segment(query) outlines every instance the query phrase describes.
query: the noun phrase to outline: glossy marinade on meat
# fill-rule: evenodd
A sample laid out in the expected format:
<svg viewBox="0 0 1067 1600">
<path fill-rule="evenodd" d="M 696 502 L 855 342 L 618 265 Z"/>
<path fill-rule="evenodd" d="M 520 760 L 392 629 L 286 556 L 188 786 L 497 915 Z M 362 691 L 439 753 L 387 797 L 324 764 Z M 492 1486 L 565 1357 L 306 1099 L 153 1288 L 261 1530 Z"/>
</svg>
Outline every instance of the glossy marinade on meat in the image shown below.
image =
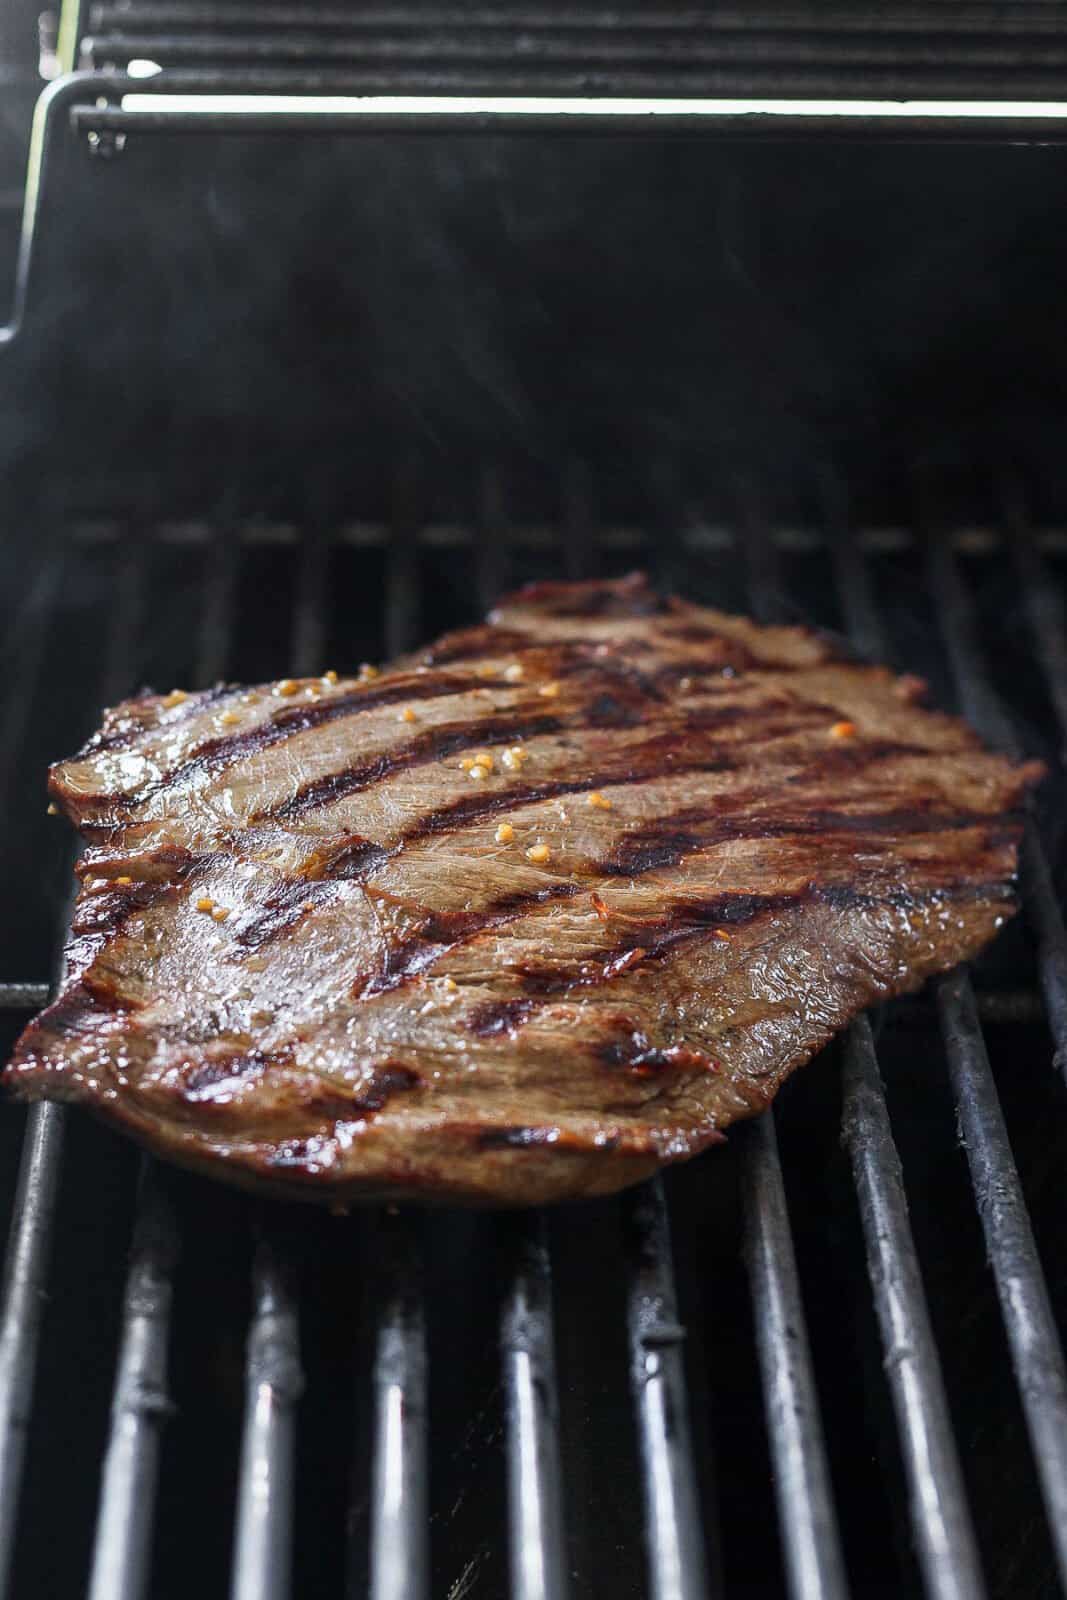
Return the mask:
<svg viewBox="0 0 1067 1600">
<path fill-rule="evenodd" d="M 922 683 L 852 659 L 807 629 L 764 626 L 656 594 L 640 576 L 610 582 L 536 585 L 507 598 L 487 621 L 378 672 L 138 697 L 107 712 L 99 734 L 50 774 L 50 794 L 86 840 L 64 982 L 56 1001 L 24 1031 L 4 1080 L 19 1096 L 77 1100 L 127 1129 L 159 1154 L 230 1180 L 339 1205 L 367 1196 L 516 1205 L 610 1192 L 721 1140 L 728 1124 L 766 1108 L 784 1078 L 868 1003 L 908 990 L 979 950 L 1011 914 L 1022 801 L 1041 768 L 988 753 L 964 723 L 922 707 Z"/>
</svg>

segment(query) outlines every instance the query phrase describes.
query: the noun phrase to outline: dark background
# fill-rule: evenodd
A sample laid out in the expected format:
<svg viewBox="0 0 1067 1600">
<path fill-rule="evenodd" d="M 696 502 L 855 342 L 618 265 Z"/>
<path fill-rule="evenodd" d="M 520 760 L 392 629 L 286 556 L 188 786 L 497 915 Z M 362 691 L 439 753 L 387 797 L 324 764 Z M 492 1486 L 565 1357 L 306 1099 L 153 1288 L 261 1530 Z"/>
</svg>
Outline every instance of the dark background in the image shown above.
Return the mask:
<svg viewBox="0 0 1067 1600">
<path fill-rule="evenodd" d="M 423 514 L 465 513 L 474 471 L 489 461 L 506 473 L 517 510 L 540 515 L 555 493 L 562 462 L 577 460 L 595 477 L 608 514 L 677 516 L 679 495 L 727 515 L 738 483 L 754 482 L 779 516 L 813 522 L 835 495 L 866 520 L 906 522 L 913 514 L 915 473 L 1019 469 L 1049 515 L 1058 503 L 1067 332 L 1059 299 L 1067 257 L 1060 217 L 1066 158 L 1056 147 L 908 147 L 831 143 L 759 144 L 687 139 L 322 135 L 299 138 L 132 134 L 122 154 L 97 159 L 57 116 L 21 336 L 5 354 L 0 409 L 0 464 L 15 462 L 26 493 L 46 485 L 54 503 L 148 515 L 235 511 L 322 517 L 382 515 L 398 475 L 417 487 Z"/>
</svg>

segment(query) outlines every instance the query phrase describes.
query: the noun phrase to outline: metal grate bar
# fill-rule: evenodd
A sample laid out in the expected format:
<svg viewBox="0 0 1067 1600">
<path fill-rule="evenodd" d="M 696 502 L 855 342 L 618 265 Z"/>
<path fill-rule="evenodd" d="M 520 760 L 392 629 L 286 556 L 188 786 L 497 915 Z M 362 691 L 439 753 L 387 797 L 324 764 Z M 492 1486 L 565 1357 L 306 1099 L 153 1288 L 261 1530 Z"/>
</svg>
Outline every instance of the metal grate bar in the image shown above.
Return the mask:
<svg viewBox="0 0 1067 1600">
<path fill-rule="evenodd" d="M 46 1300 L 46 1281 L 65 1127 L 63 1108 L 51 1102 L 32 1106 L 27 1122 L 6 1261 L 2 1312 L 0 1316 L 0 1592 L 7 1592 L 27 1431 L 31 1412 L 40 1328 Z"/>
<path fill-rule="evenodd" d="M 105 705 L 112 705 L 133 691 L 138 655 L 139 637 L 144 611 L 149 543 L 147 529 L 136 527 L 127 530 L 117 549 L 112 610 L 121 623 L 110 633 L 100 693 Z"/>
<path fill-rule="evenodd" d="M 418 569 L 418 513 L 415 462 L 408 460 L 399 464 L 392 483 L 392 526 L 386 554 L 385 601 L 385 647 L 388 656 L 395 656 L 413 648 L 417 643 L 420 618 Z"/>
<path fill-rule="evenodd" d="M 378 1242 L 383 1278 L 378 1314 L 374 1371 L 374 1434 L 372 1476 L 370 1556 L 370 1600 L 427 1600 L 429 1589 L 427 1431 L 427 1363 L 421 1263 L 411 1218 L 387 1213 L 380 1218 Z"/>
<path fill-rule="evenodd" d="M 760 624 L 772 625 L 783 621 L 786 595 L 779 545 L 775 540 L 758 492 L 748 480 L 739 480 L 733 484 L 733 495 L 741 537 L 741 548 L 750 603 L 753 615 Z"/>
<path fill-rule="evenodd" d="M 948 1404 L 908 1215 L 899 1157 L 893 1137 L 869 1021 L 863 1016 L 849 1028 L 845 1044 L 843 1134 L 851 1159 L 867 1253 L 869 1269 L 911 1499 L 911 1515 L 926 1585 L 934 1600 L 968 1600 L 985 1592 L 948 1411 Z M 890 643 L 874 598 L 867 564 L 841 521 L 834 528 L 833 546 L 837 587 L 848 632 L 857 646 L 882 660 L 890 656 Z"/>
<path fill-rule="evenodd" d="M 836 591 L 841 603 L 843 618 L 848 636 L 856 648 L 865 654 L 880 661 L 888 660 L 891 654 L 888 636 L 878 607 L 875 602 L 868 565 L 861 544 L 848 526 L 845 514 L 842 510 L 831 513 L 830 547 L 834 567 Z"/>
<path fill-rule="evenodd" d="M 679 1324 L 668 1214 L 662 1181 L 657 1177 L 624 1196 L 625 1240 L 629 1264 L 628 1299 L 631 1381 L 637 1414 L 645 1507 L 647 1559 L 652 1600 L 705 1600 L 708 1590 L 701 1509 L 689 1430 L 688 1401 L 683 1355 L 686 1330 Z"/>
<path fill-rule="evenodd" d="M 751 1286 L 768 1428 L 775 1467 L 775 1484 L 792 1600 L 834 1600 L 847 1594 L 844 1568 L 776 1136 L 773 1109 L 741 1131 L 745 1219 L 745 1250 Z M 785 591 L 779 558 L 757 497 L 746 484 L 737 491 L 748 566 L 748 585 L 754 613 L 764 624 L 778 620 Z"/>
<path fill-rule="evenodd" d="M 324 531 L 315 527 L 307 532 L 303 541 L 297 581 L 293 636 L 291 648 L 292 671 L 299 677 L 313 676 L 324 671 L 325 628 L 329 549 L 329 542 Z"/>
<path fill-rule="evenodd" d="M 768 1112 L 741 1130 L 745 1200 L 745 1254 L 751 1283 L 756 1336 L 775 1471 L 775 1486 L 791 1596 L 796 1600 L 836 1600 L 847 1593 L 837 1522 L 830 1483 L 773 1117 Z"/>
<path fill-rule="evenodd" d="M 1062 597 L 1051 580 L 1035 534 L 1026 515 L 1022 492 L 1016 483 L 1004 485 L 1004 519 L 1010 543 L 1014 553 L 1026 613 L 1043 663 L 1053 704 L 1062 734 L 1067 738 L 1067 634 L 1065 630 Z"/>
<path fill-rule="evenodd" d="M 207 565 L 202 603 L 201 622 L 195 661 L 196 687 L 205 687 L 222 678 L 227 670 L 233 626 L 233 614 L 237 569 L 237 530 L 231 526 L 223 526 L 211 541 L 206 558 Z"/>
<path fill-rule="evenodd" d="M 961 4 L 957 15 L 929 5 L 899 4 L 883 9 L 874 21 L 871 13 L 841 6 L 753 9 L 735 5 L 710 12 L 685 4 L 651 10 L 628 6 L 554 5 L 544 9 L 500 3 L 461 9 L 449 4 L 399 4 L 370 6 L 356 10 L 332 4 L 297 5 L 290 3 L 202 3 L 198 0 L 174 0 L 170 3 L 106 1 L 91 8 L 88 20 L 95 29 L 136 23 L 160 26 L 275 26 L 328 27 L 344 29 L 494 27 L 533 30 L 615 31 L 618 27 L 658 34 L 698 28 L 711 32 L 762 34 L 808 33 L 824 29 L 878 39 L 901 33 L 922 38 L 952 34 L 1034 38 L 1056 30 L 1062 6 L 1050 4 L 1040 16 L 1033 6 L 1002 16 L 986 5 Z"/>
<path fill-rule="evenodd" d="M 49 992 L 49 985 L 34 983 L 0 983 L 0 1011 L 38 1010 L 47 1003 Z"/>
<path fill-rule="evenodd" d="M 843 1136 L 851 1161 L 866 1245 L 869 1272 L 885 1355 L 885 1365 L 900 1435 L 918 1553 L 928 1593 L 935 1600 L 977 1600 L 985 1591 L 935 1344 L 909 1219 L 900 1162 L 892 1134 L 870 1023 L 865 1015 L 852 1025 L 845 1042 Z"/>
<path fill-rule="evenodd" d="M 931 529 L 928 544 L 928 570 L 956 688 L 964 713 L 992 744 L 1016 756 L 1020 747 L 1009 717 L 987 675 L 970 602 L 958 572 L 950 541 L 938 529 Z M 1028 818 L 1020 856 L 1020 873 L 1024 903 L 1037 945 L 1038 964 L 1050 1023 L 1056 1047 L 1054 1065 L 1067 1081 L 1067 936 L 1042 845 L 1032 818 Z"/>
<path fill-rule="evenodd" d="M 1013 755 L 1019 755 L 1019 745 L 1013 726 L 1001 701 L 987 676 L 970 601 L 959 575 L 951 543 L 944 531 L 927 517 L 923 518 L 926 535 L 926 560 L 931 592 L 936 604 L 943 637 L 960 703 L 966 716 L 992 745 Z"/>
<path fill-rule="evenodd" d="M 563 476 L 562 515 L 564 568 L 569 579 L 587 578 L 595 575 L 598 565 L 598 547 L 595 535 L 595 518 L 593 498 L 593 487 L 589 471 L 583 462 L 572 458 L 566 464 Z"/>
<path fill-rule="evenodd" d="M 245 1375 L 245 1416 L 239 1479 L 231 1600 L 282 1600 L 289 1594 L 293 1493 L 293 1464 L 297 1406 L 303 1387 L 299 1345 L 299 1320 L 289 1264 L 264 1237 L 258 1244 L 253 1273 L 254 1311 L 249 1331 Z"/>
<path fill-rule="evenodd" d="M 511 1280 L 502 1312 L 501 1341 L 507 1409 L 507 1441 L 509 1492 L 509 1535 L 513 1600 L 563 1600 L 567 1593 L 561 1487 L 558 1404 L 553 1325 L 551 1264 L 545 1222 L 539 1213 L 508 1222 L 513 1248 Z"/>
<path fill-rule="evenodd" d="M 980 1025 L 968 974 L 961 969 L 938 984 L 939 1013 L 970 1171 L 1037 1466 L 1061 1578 L 1067 1585 L 1067 1372 Z M 929 572 L 957 690 L 964 709 L 991 741 L 1013 751 L 1016 747 L 1014 732 L 985 672 L 969 600 L 958 575 L 949 542 L 934 531 L 929 542 Z M 1035 896 L 1034 868 L 1042 875 L 1035 884 L 1039 904 L 1043 889 L 1052 895 L 1047 865 L 1032 823 L 1023 844 L 1024 889 Z M 1052 986 L 1039 935 L 1039 958 L 1046 995 Z M 1057 1034 L 1061 1064 L 1065 1041 Z M 1054 900 L 1050 912 L 1059 919 Z"/>
<path fill-rule="evenodd" d="M 154 545 L 213 547 L 228 536 L 239 546 L 278 548 L 303 543 L 303 531 L 293 522 L 256 518 L 220 528 L 200 520 L 161 519 L 146 527 L 144 534 Z M 702 520 L 692 508 L 685 508 L 658 478 L 670 471 L 666 464 L 648 477 L 652 500 L 670 511 L 666 521 L 680 547 L 698 552 L 734 548 L 734 532 L 726 523 Z M 477 523 L 428 518 L 417 525 L 416 542 L 419 548 L 470 548 L 481 538 Z M 346 517 L 323 532 L 331 544 L 368 548 L 387 547 L 392 537 L 389 522 Z M 915 549 L 917 542 L 913 528 L 886 524 L 851 528 L 850 539 L 860 552 L 894 553 Z M 114 518 L 87 514 L 75 518 L 63 534 L 74 546 L 106 546 L 122 540 L 122 524 Z M 602 522 L 596 529 L 597 552 L 641 550 L 648 542 L 648 526 L 642 521 Z M 783 524 L 767 528 L 765 536 L 776 550 L 810 554 L 826 548 L 824 533 L 813 525 Z M 557 552 L 560 545 L 559 521 L 547 519 L 516 522 L 508 532 L 517 549 Z M 994 527 L 953 527 L 944 537 L 961 553 L 989 557 L 997 551 L 1002 539 Z M 1047 526 L 1030 530 L 1038 554 L 1063 556 L 1067 551 L 1067 527 Z M 8 642 L 9 649 L 15 649 L 15 635 Z"/>
<path fill-rule="evenodd" d="M 1047 1019 L 1054 1039 L 1053 1066 L 1067 1084 L 1067 939 L 1049 864 L 1033 819 L 1028 817 L 1020 851 L 1020 874 L 1026 914 L 1037 946 L 1038 963 Z"/>
<path fill-rule="evenodd" d="M 312 676 L 323 670 L 326 632 L 325 621 L 325 603 L 329 544 L 324 530 L 315 527 L 302 538 L 297 575 L 290 647 L 291 670 L 297 677 Z"/>
<path fill-rule="evenodd" d="M 506 586 L 509 566 L 508 537 L 502 476 L 498 467 L 491 465 L 484 468 L 479 478 L 479 497 L 476 536 L 479 599 L 483 610 L 488 610 L 494 605 Z"/>
<path fill-rule="evenodd" d="M 1049 1299 L 984 1042 L 968 974 L 960 970 L 939 981 L 938 996 L 942 1029 L 964 1144 L 1041 1485 L 1061 1580 L 1067 1586 L 1067 1374 Z"/>
<path fill-rule="evenodd" d="M 124 1296 L 123 1327 L 94 1548 L 89 1600 L 138 1600 L 147 1592 L 150 1550 L 162 1428 L 171 1410 L 167 1387 L 167 1360 L 173 1273 L 179 1253 L 179 1234 L 160 1169 L 149 1159 L 144 1160 L 129 1272 Z"/>
</svg>

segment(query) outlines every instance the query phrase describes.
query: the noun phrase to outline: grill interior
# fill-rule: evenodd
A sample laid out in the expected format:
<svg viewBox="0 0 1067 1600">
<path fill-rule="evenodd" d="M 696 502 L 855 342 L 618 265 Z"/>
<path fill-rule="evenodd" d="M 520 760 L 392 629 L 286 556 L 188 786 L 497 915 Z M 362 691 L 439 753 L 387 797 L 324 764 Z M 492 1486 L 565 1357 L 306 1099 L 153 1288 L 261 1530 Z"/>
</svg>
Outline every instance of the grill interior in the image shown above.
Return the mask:
<svg viewBox="0 0 1067 1600">
<path fill-rule="evenodd" d="M 40 133 L 33 235 L 0 402 L 5 672 L 0 684 L 8 918 L 0 929 L 0 1003 L 8 1039 L 43 994 L 65 922 L 72 844 L 46 812 L 41 772 L 93 730 L 100 706 L 136 689 L 356 667 L 475 618 L 504 588 L 529 578 L 648 570 L 661 585 L 724 608 L 814 622 L 930 680 L 936 702 L 965 711 L 992 741 L 1050 763 L 1024 853 L 1025 912 L 974 970 L 854 1026 L 727 1147 L 623 1198 L 532 1217 L 363 1211 L 346 1218 L 261 1203 L 155 1165 L 85 1117 L 46 1108 L 0 1116 L 0 1201 L 12 1220 L 0 1322 L 0 1589 L 63 1596 L 366 1594 L 376 1600 L 743 1596 L 1049 1596 L 1067 1579 L 1067 1391 L 1056 1325 L 1065 1317 L 1067 950 L 1061 916 L 1062 753 L 1067 730 L 1067 490 L 1059 457 L 1063 414 L 1059 150 L 746 149 L 588 138 L 543 149 L 502 139 L 247 141 L 145 137 L 101 79 L 55 100 Z M 347 12 L 240 6 L 149 5 L 92 7 L 85 60 L 120 67 L 133 48 L 179 75 L 209 56 L 235 74 L 322 74 L 328 44 L 355 51 Z M 490 14 L 442 20 L 432 9 L 367 20 L 394 89 L 418 84 L 434 19 L 455 41 L 463 81 L 603 89 L 600 21 L 557 7 L 533 17 L 530 72 Z M 765 45 L 777 84 L 805 46 L 809 89 L 822 57 L 802 31 L 760 40 L 757 22 L 652 9 L 613 36 L 623 57 L 609 83 L 679 82 L 674 53 L 697 43 L 691 83 L 725 84 L 724 40 L 747 73 Z M 884 92 L 921 64 L 929 6 L 906 27 L 850 35 Z M 1004 53 L 1002 8 L 964 7 L 981 33 L 970 90 Z M 1033 6 L 1023 19 L 1039 33 L 1062 8 Z"/>
<path fill-rule="evenodd" d="M 1027 912 L 976 970 L 856 1027 L 788 1086 L 773 1115 L 736 1134 L 728 1147 L 621 1200 L 562 1209 L 542 1218 L 360 1213 L 345 1219 L 263 1204 L 152 1165 L 88 1119 L 47 1108 L 30 1112 L 17 1191 L 21 1112 L 0 1119 L 12 1243 L 0 1338 L 0 1468 L 13 1593 L 77 1594 L 91 1570 L 94 1596 L 185 1593 L 288 1594 L 291 1546 L 296 1592 L 407 1595 L 705 1594 L 753 1594 L 1050 1594 L 1065 1557 L 1053 1511 L 1067 1483 L 1062 1367 L 1037 1252 L 1054 1308 L 1064 1308 L 1063 1089 L 1048 1018 L 1062 1018 L 1065 944 L 1040 845 L 1030 841 Z M 908 662 L 1002 740 L 1021 727 L 1027 748 L 1054 758 L 1064 729 L 1062 587 L 1067 541 L 1055 528 L 1028 529 L 1014 500 L 994 518 L 925 529 L 683 525 L 670 540 L 638 524 L 600 527 L 592 513 L 580 557 L 556 524 L 511 525 L 506 490 L 481 489 L 500 509 L 490 537 L 470 525 L 347 524 L 310 537 L 293 525 L 126 524 L 70 517 L 38 562 L 11 617 L 5 722 L 13 918 L 5 931 L 9 978 L 41 982 L 63 915 L 70 850 L 41 798 L 40 766 L 91 729 L 99 703 L 147 680 L 158 686 L 352 664 L 476 614 L 480 589 L 573 565 L 612 573 L 641 563 L 700 598 L 770 616 L 787 607 Z M 114 619 L 97 673 L 71 681 L 64 658 L 87 660 L 101 605 Z M 24 1462 L 19 1449 L 35 1363 L 34 1403 Z"/>
</svg>

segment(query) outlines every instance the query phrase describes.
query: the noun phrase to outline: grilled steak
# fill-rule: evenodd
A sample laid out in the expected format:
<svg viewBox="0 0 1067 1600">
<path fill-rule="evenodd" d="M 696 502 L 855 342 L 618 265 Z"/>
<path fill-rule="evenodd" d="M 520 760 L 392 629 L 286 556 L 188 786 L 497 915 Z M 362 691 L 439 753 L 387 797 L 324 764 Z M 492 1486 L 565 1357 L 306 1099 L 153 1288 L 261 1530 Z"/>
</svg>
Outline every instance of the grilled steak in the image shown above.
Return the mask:
<svg viewBox="0 0 1067 1600">
<path fill-rule="evenodd" d="M 53 1096 L 86 1103 L 164 1156 L 236 1181 L 330 1202 L 382 1195 L 517 1204 L 609 1192 L 719 1141 L 727 1124 L 766 1108 L 785 1076 L 870 1002 L 902 991 L 974 954 L 1012 913 L 1021 799 L 1041 769 L 990 755 L 962 722 L 921 708 L 921 683 L 850 661 L 808 630 L 766 627 L 657 595 L 638 577 L 613 582 L 538 585 L 509 598 L 488 620 L 382 672 L 134 699 L 114 708 L 82 753 L 52 769 L 50 793 L 87 840 L 63 992 L 22 1035 L 5 1080 L 22 1097 Z"/>
</svg>

